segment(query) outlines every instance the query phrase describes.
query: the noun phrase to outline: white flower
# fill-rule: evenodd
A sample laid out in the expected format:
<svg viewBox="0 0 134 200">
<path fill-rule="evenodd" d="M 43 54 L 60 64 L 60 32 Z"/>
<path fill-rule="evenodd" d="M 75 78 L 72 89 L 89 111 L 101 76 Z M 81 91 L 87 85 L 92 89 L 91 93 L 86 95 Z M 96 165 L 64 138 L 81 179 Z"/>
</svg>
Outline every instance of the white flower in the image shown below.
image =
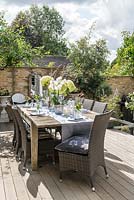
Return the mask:
<svg viewBox="0 0 134 200">
<path fill-rule="evenodd" d="M 46 87 L 50 84 L 51 80 L 53 80 L 53 77 L 49 76 L 44 76 L 40 79 L 42 86 L 44 86 Z"/>
<path fill-rule="evenodd" d="M 61 77 L 57 77 L 56 80 L 58 82 L 62 81 L 62 77 L 60 76 Z"/>
<path fill-rule="evenodd" d="M 61 76 L 60 76 L 54 80 L 53 77 L 47 76 L 45 76 L 41 78 L 42 87 L 43 86 L 47 86 L 50 93 L 55 94 L 66 96 L 69 95 L 67 94 L 76 90 L 76 88 L 73 82 L 74 81 L 64 79 L 63 80 Z"/>
<path fill-rule="evenodd" d="M 127 108 L 128 103 L 126 100 L 125 105 Z"/>
</svg>

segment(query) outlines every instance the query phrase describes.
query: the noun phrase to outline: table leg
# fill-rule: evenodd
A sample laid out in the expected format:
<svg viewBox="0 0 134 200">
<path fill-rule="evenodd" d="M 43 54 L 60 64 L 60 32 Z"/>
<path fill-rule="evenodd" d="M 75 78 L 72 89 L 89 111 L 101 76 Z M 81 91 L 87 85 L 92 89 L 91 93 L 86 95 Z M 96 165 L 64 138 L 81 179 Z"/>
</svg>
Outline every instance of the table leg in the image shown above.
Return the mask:
<svg viewBox="0 0 134 200">
<path fill-rule="evenodd" d="M 1 114 L 1 113 L 3 109 L 3 108 L 0 104 L 0 116 Z"/>
<path fill-rule="evenodd" d="M 32 122 L 31 125 L 31 162 L 32 170 L 37 170 L 38 166 L 38 129 Z"/>
</svg>

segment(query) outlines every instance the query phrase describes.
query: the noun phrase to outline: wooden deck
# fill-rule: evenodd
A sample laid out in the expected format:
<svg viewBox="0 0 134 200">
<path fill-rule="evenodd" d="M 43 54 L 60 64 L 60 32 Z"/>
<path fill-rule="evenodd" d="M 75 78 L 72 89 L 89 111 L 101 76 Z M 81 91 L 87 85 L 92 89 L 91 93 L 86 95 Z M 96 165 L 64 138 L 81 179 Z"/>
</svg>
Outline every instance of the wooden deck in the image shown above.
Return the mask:
<svg viewBox="0 0 134 200">
<path fill-rule="evenodd" d="M 105 146 L 105 152 L 107 168 L 110 176 L 109 179 L 105 179 L 104 173 L 102 169 L 98 169 L 95 179 L 96 193 L 92 192 L 87 180 L 81 177 L 76 173 L 66 173 L 62 183 L 59 182 L 58 175 L 58 165 L 54 166 L 49 162 L 44 162 L 37 172 L 27 172 L 22 170 L 21 163 L 17 162 L 14 156 L 11 144 L 12 136 L 13 132 L 11 131 L 0 133 L 0 200 L 27 200 L 31 199 L 46 200 L 106 200 L 134 200 L 134 136 L 127 134 L 111 130 L 108 130 L 106 135 Z"/>
</svg>

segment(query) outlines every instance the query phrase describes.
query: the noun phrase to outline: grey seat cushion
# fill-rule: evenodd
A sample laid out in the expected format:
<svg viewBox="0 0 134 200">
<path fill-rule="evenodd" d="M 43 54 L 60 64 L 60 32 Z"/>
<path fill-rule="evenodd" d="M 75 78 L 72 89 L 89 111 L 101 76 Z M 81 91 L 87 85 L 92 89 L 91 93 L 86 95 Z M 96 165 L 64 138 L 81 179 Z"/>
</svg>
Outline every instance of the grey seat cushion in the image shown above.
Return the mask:
<svg viewBox="0 0 134 200">
<path fill-rule="evenodd" d="M 74 136 L 67 139 L 55 147 L 56 150 L 64 152 L 79 154 L 85 155 L 89 154 L 88 153 L 89 137 L 85 135 L 84 136 L 82 135 L 80 136 Z"/>
</svg>

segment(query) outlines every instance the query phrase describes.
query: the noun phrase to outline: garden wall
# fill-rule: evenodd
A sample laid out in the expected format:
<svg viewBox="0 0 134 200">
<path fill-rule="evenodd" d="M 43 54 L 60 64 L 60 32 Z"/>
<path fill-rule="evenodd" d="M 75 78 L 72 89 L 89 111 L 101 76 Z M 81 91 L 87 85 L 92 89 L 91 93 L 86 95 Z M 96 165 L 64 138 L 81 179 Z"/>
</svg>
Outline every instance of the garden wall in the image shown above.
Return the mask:
<svg viewBox="0 0 134 200">
<path fill-rule="evenodd" d="M 118 76 L 116 77 L 112 77 L 107 79 L 108 84 L 112 87 L 113 95 L 114 93 L 122 95 L 124 94 L 127 94 L 131 92 L 134 92 L 134 77 L 126 76 Z"/>
<path fill-rule="evenodd" d="M 29 93 L 29 78 L 32 73 L 35 73 L 41 76 L 50 74 L 49 75 L 53 74 L 54 71 L 57 77 L 62 70 L 62 68 L 56 69 L 58 68 L 52 67 L 54 68 L 48 68 L 44 67 L 38 68 L 32 68 L 24 67 L 22 68 L 10 68 L 0 69 L 0 88 L 3 88 L 8 89 L 11 94 L 16 92 L 20 92 L 24 94 L 24 95 L 28 95 Z"/>
<path fill-rule="evenodd" d="M 29 77 L 31 73 L 36 73 L 42 76 L 50 74 L 56 70 L 57 75 L 62 72 L 62 68 L 58 68 L 58 71 L 57 68 L 47 68 L 43 67 L 39 68 L 32 68 L 24 67 L 22 68 L 10 68 L 0 69 L 0 89 L 1 87 L 7 89 L 8 89 L 10 93 L 20 92 L 26 95 L 28 95 L 29 89 Z M 119 77 L 108 78 L 107 81 L 112 88 L 113 89 L 113 93 L 118 93 L 122 95 L 123 94 L 127 94 L 134 91 L 134 78 L 128 76 L 124 77 L 118 76 Z"/>
</svg>

